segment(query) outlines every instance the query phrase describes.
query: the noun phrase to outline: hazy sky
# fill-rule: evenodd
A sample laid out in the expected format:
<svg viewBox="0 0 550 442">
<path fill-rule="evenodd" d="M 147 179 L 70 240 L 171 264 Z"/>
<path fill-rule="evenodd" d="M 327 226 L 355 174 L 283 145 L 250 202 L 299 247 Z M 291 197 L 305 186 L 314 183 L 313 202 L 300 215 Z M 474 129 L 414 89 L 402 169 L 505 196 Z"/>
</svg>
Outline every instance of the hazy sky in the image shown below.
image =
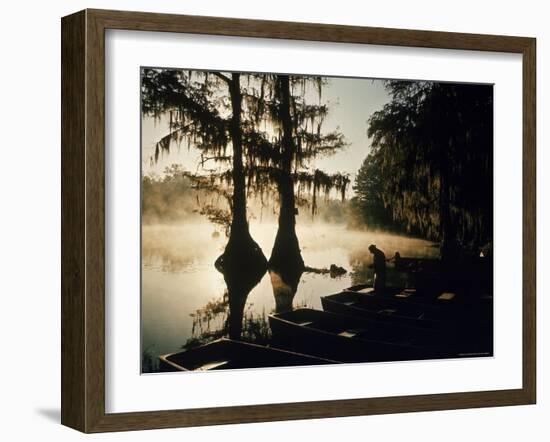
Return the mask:
<svg viewBox="0 0 550 442">
<path fill-rule="evenodd" d="M 370 145 L 367 135 L 367 121 L 373 112 L 381 109 L 383 105 L 389 101 L 389 97 L 384 88 L 381 80 L 342 78 L 330 78 L 329 84 L 324 87 L 321 101 L 329 104 L 329 114 L 323 126 L 323 130 L 327 132 L 339 128 L 345 137 L 350 146 L 334 155 L 329 157 L 316 159 L 312 167 L 320 169 L 328 173 L 340 172 L 349 173 L 353 183 L 356 172 L 369 152 Z M 192 147 L 189 151 L 185 145 L 178 150 L 175 146 L 170 152 L 162 157 L 156 165 L 151 165 L 149 161 L 154 152 L 155 143 L 163 136 L 168 133 L 168 123 L 167 119 L 155 122 L 152 118 L 147 117 L 142 120 L 142 149 L 143 173 L 155 172 L 161 174 L 166 166 L 176 163 L 182 164 L 188 170 L 196 170 L 200 152 Z"/>
</svg>

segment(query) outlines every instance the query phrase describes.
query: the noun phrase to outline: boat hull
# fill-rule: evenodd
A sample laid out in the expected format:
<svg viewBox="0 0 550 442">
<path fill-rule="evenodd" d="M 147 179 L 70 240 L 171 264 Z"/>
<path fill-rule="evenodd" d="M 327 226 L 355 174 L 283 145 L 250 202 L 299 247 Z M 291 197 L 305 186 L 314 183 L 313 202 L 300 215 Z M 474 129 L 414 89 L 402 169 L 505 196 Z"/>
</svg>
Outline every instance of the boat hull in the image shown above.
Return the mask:
<svg viewBox="0 0 550 442">
<path fill-rule="evenodd" d="M 447 353 L 459 357 L 470 355 L 489 356 L 493 354 L 493 335 L 492 300 L 488 300 L 483 304 L 470 305 L 469 307 L 460 307 L 434 319 L 434 313 L 420 317 L 403 314 L 403 309 L 396 308 L 394 314 L 387 314 L 375 309 L 385 305 L 380 303 L 372 303 L 367 295 L 348 292 L 322 297 L 321 302 L 324 311 L 369 320 L 376 320 L 397 327 L 403 326 L 429 330 L 438 335 L 441 343 L 446 343 L 440 348 L 444 351 L 448 349 Z"/>
<path fill-rule="evenodd" d="M 384 330 L 382 326 L 374 322 L 337 314 L 308 309 L 300 309 L 280 314 L 270 315 L 269 321 L 274 338 L 279 345 L 290 347 L 299 351 L 345 362 L 374 362 L 428 359 L 439 358 L 445 355 L 432 341 L 430 345 L 426 339 L 422 340 L 419 335 L 427 332 L 404 328 L 388 327 Z"/>
<path fill-rule="evenodd" d="M 339 361 L 325 359 L 295 352 L 228 339 L 219 339 L 208 344 L 181 352 L 164 355 L 159 357 L 160 372 L 195 371 L 205 371 L 231 369 L 296 366 L 322 365 L 338 363 Z"/>
</svg>

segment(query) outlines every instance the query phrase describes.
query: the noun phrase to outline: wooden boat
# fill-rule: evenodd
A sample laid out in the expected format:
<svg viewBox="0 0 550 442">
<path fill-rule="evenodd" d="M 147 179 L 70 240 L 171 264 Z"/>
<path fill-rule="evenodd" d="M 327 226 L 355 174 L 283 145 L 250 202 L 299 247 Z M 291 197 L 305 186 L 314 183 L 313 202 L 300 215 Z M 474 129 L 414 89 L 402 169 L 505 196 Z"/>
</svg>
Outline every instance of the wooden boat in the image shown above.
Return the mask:
<svg viewBox="0 0 550 442">
<path fill-rule="evenodd" d="M 385 296 L 376 295 L 371 291 L 365 293 L 357 291 L 351 291 L 345 290 L 339 293 L 321 297 L 321 303 L 324 311 L 368 319 L 372 320 L 383 321 L 396 325 L 437 329 L 445 326 L 441 318 L 436 315 L 424 306 L 402 303 L 395 301 L 389 297 Z"/>
<path fill-rule="evenodd" d="M 394 326 L 358 318 L 305 308 L 287 312 L 270 315 L 269 320 L 274 339 L 279 345 L 288 346 L 296 350 L 326 358 L 339 360 L 345 362 L 364 362 L 430 359 L 444 356 L 447 350 L 441 351 L 441 345 L 437 345 L 435 340 L 429 343 L 428 334 L 426 330 Z"/>
<path fill-rule="evenodd" d="M 347 306 L 353 306 L 372 311 L 394 310 L 396 315 L 416 317 L 419 311 L 423 312 L 420 318 L 435 321 L 461 321 L 465 318 L 480 320 L 486 320 L 492 317 L 492 296 L 482 296 L 478 293 L 467 295 L 462 292 L 446 290 L 432 291 L 424 291 L 411 288 L 387 287 L 383 293 L 377 292 L 368 284 L 354 286 L 344 289 L 344 292 L 351 292 L 362 296 L 333 295 L 331 299 L 346 303 Z M 352 313 L 346 311 L 341 313 Z"/>
<path fill-rule="evenodd" d="M 456 291 L 448 290 L 432 290 L 424 291 L 409 287 L 386 287 L 383 293 L 375 293 L 374 289 L 371 284 L 360 284 L 343 289 L 348 291 L 381 297 L 394 299 L 403 303 L 407 303 L 445 308 L 450 305 L 460 303 L 463 299 Z"/>
<path fill-rule="evenodd" d="M 384 322 L 393 327 L 404 326 L 428 330 L 438 335 L 442 345 L 441 348 L 455 354 L 460 357 L 475 354 L 485 356 L 493 354 L 493 319 L 492 298 L 482 298 L 476 304 L 450 304 L 447 311 L 443 311 L 435 309 L 430 310 L 422 307 L 404 308 L 395 303 L 393 308 L 382 302 L 374 302 L 372 298 L 376 296 L 355 291 L 344 291 L 337 294 L 321 297 L 322 306 L 325 311 L 354 317 L 360 319 L 374 320 Z M 421 310 L 425 313 L 417 315 Z"/>
<path fill-rule="evenodd" d="M 191 371 L 201 371 L 268 367 L 301 366 L 340 363 L 337 361 L 331 360 L 270 347 L 223 338 L 204 345 L 184 351 L 165 355 L 159 357 L 160 363 L 160 372 Z"/>
<path fill-rule="evenodd" d="M 457 291 L 448 291 L 422 292 L 414 288 L 388 287 L 381 293 L 376 291 L 369 285 L 357 285 L 344 289 L 344 292 L 351 292 L 363 295 L 363 305 L 373 310 L 392 309 L 397 309 L 407 313 L 410 311 L 414 316 L 419 309 L 423 313 L 425 318 L 441 318 L 448 314 L 459 310 L 464 304 L 464 298 L 458 295 Z"/>
</svg>

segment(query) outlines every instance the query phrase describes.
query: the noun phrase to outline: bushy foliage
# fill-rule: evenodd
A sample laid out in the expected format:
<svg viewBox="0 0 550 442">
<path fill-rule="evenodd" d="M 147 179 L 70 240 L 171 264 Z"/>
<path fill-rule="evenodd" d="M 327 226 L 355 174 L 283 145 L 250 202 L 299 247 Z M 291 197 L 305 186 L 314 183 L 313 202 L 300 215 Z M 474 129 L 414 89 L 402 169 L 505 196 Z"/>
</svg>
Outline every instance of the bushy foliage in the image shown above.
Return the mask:
<svg viewBox="0 0 550 442">
<path fill-rule="evenodd" d="M 355 184 L 358 197 L 367 221 L 382 226 L 401 226 L 405 231 L 419 233 L 431 239 L 442 240 L 451 239 L 464 246 L 475 248 L 491 240 L 493 216 L 493 90 L 491 85 L 480 85 L 422 82 L 388 81 L 385 86 L 393 99 L 369 119 L 368 135 L 372 140 L 372 151 L 362 166 Z"/>
</svg>

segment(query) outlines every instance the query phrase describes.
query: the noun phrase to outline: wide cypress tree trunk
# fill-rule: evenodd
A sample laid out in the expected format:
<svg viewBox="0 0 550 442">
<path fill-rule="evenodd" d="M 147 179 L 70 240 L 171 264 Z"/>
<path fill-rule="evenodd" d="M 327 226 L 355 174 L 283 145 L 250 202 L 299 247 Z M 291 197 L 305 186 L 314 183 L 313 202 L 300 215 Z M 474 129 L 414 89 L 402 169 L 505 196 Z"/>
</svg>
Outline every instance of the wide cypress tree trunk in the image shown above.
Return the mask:
<svg viewBox="0 0 550 442">
<path fill-rule="evenodd" d="M 242 158 L 242 131 L 241 124 L 242 102 L 242 97 L 240 89 L 240 74 L 232 74 L 230 86 L 230 92 L 232 107 L 232 116 L 230 128 L 233 152 L 232 165 L 232 178 L 234 187 L 232 201 L 233 214 L 231 228 L 231 235 L 246 235 L 248 231 L 246 207 L 246 198 L 245 179 Z"/>
<path fill-rule="evenodd" d="M 301 270 L 304 266 L 295 229 L 296 223 L 296 210 L 294 190 L 294 181 L 291 173 L 293 156 L 295 149 L 292 136 L 293 128 L 290 110 L 290 82 L 288 76 L 278 76 L 281 98 L 280 116 L 283 129 L 281 170 L 277 182 L 280 201 L 280 208 L 278 220 L 278 229 L 269 263 L 271 268 L 276 270 L 285 267 L 292 267 Z"/>
<path fill-rule="evenodd" d="M 243 162 L 241 115 L 242 111 L 242 96 L 240 88 L 240 74 L 232 74 L 229 87 L 233 113 L 230 128 L 233 150 L 232 167 L 233 192 L 232 199 L 232 219 L 229 239 L 223 254 L 215 261 L 216 268 L 223 274 L 228 290 L 229 309 L 228 324 L 228 333 L 231 339 L 239 339 L 242 332 L 244 308 L 249 293 L 260 280 L 267 270 L 267 260 L 258 244 L 253 240 L 249 232 L 246 203 L 246 185 Z"/>
<path fill-rule="evenodd" d="M 242 95 L 240 87 L 240 74 L 233 73 L 229 85 L 232 108 L 232 117 L 230 125 L 230 131 L 233 151 L 232 166 L 233 193 L 232 198 L 232 219 L 229 240 L 223 255 L 216 262 L 217 268 L 228 278 L 242 278 L 245 273 L 253 274 L 250 278 L 255 279 L 254 274 L 258 272 L 265 272 L 266 264 L 266 258 L 258 245 L 252 238 L 249 232 L 246 203 L 246 184 L 242 157 L 243 153 L 242 142 L 242 123 L 241 119 L 242 109 Z"/>
</svg>

